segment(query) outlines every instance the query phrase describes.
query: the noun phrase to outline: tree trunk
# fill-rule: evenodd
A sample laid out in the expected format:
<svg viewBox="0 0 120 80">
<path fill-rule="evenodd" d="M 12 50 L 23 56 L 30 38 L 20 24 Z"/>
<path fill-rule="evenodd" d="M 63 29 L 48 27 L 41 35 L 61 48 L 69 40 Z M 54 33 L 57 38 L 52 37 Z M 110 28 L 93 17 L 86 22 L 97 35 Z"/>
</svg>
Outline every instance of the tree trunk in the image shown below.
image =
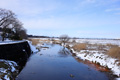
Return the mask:
<svg viewBox="0 0 120 80">
<path fill-rule="evenodd" d="M 2 41 L 4 41 L 6 36 L 6 32 L 3 32 L 2 35 Z"/>
<path fill-rule="evenodd" d="M 2 41 L 6 40 L 4 39 L 6 38 L 2 36 Z"/>
</svg>

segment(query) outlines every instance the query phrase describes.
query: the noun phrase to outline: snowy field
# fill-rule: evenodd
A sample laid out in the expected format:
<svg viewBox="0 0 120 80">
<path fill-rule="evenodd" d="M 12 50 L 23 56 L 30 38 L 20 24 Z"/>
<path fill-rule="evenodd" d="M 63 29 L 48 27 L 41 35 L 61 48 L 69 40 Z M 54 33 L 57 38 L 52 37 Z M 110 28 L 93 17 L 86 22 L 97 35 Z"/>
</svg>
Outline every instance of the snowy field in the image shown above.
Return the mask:
<svg viewBox="0 0 120 80">
<path fill-rule="evenodd" d="M 88 42 L 86 43 L 97 44 L 95 43 L 100 44 L 107 44 L 120 45 L 120 40 L 108 40 L 110 39 L 106 40 L 102 40 L 90 39 L 76 39 L 76 42 L 80 43 L 84 43 Z"/>
</svg>

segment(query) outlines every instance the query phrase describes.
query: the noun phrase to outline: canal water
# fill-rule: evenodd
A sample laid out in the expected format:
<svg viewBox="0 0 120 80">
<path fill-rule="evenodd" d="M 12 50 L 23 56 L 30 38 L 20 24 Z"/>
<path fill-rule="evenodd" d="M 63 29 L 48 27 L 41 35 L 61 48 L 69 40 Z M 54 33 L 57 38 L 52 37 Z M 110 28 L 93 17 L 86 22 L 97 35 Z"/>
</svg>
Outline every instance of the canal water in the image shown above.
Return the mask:
<svg viewBox="0 0 120 80">
<path fill-rule="evenodd" d="M 54 44 L 50 45 L 52 44 L 45 44 L 43 49 L 42 47 L 40 51 L 40 52 L 31 55 L 25 66 L 16 79 L 17 80 L 109 80 L 106 74 L 103 72 L 98 71 L 91 67 L 81 62 L 78 62 L 72 55 L 70 51 L 65 48 L 62 47 L 62 46 Z"/>
</svg>

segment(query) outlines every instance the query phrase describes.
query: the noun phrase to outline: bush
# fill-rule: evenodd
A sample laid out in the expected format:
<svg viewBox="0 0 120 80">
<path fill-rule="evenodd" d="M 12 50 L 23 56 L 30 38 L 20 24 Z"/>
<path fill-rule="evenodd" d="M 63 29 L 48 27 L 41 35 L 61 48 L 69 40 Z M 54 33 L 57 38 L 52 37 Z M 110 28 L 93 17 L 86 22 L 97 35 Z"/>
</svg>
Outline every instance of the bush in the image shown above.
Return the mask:
<svg viewBox="0 0 120 80">
<path fill-rule="evenodd" d="M 13 35 L 15 36 L 11 36 L 10 39 L 13 40 L 22 40 L 22 38 L 17 35 Z"/>
<path fill-rule="evenodd" d="M 86 50 L 86 44 L 84 43 L 77 43 L 79 44 L 75 44 L 73 47 L 73 48 L 75 51 Z"/>
<path fill-rule="evenodd" d="M 112 47 L 114 48 L 110 48 L 108 52 L 108 55 L 114 58 L 116 58 L 120 59 L 120 47 Z"/>
</svg>

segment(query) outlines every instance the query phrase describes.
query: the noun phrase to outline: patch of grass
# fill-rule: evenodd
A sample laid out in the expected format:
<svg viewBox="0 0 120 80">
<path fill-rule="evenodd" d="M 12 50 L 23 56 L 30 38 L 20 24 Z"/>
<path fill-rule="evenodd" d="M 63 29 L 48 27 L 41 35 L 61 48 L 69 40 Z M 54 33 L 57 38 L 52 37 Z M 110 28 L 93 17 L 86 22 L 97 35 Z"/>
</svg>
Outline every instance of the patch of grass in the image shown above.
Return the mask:
<svg viewBox="0 0 120 80">
<path fill-rule="evenodd" d="M 118 45 L 108 44 L 105 45 L 111 48 L 116 47 L 118 47 Z"/>
<path fill-rule="evenodd" d="M 9 68 L 9 66 L 3 62 L 0 62 L 0 68 L 5 68 L 5 69 Z"/>
<path fill-rule="evenodd" d="M 88 46 L 84 43 L 77 43 L 79 44 L 75 44 L 73 47 L 73 48 L 75 51 L 86 50 L 86 46 Z"/>
<path fill-rule="evenodd" d="M 31 41 L 32 41 L 32 45 L 37 45 L 39 43 L 39 39 L 27 39 Z"/>
<path fill-rule="evenodd" d="M 106 49 L 106 46 L 102 44 L 92 44 L 92 47 L 93 45 L 96 49 L 97 50 L 104 50 L 105 47 Z"/>
<path fill-rule="evenodd" d="M 116 58 L 120 59 L 120 47 L 113 47 L 109 49 L 108 54 L 110 56 L 114 58 Z"/>
</svg>

